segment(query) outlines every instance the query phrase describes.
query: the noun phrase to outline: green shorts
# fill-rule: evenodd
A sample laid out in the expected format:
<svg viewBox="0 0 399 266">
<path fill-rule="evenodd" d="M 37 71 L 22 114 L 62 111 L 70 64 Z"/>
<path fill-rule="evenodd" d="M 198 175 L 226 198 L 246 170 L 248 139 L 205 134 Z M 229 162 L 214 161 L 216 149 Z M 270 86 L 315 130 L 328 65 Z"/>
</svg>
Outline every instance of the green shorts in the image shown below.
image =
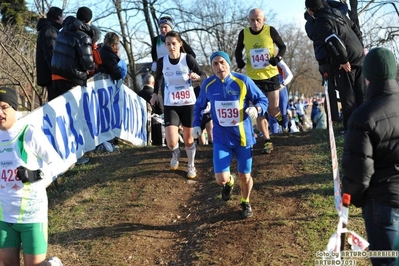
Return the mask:
<svg viewBox="0 0 399 266">
<path fill-rule="evenodd" d="M 0 248 L 21 248 L 22 244 L 23 253 L 26 254 L 33 255 L 46 254 L 48 245 L 47 243 L 48 227 L 48 223 L 37 223 L 17 224 L 13 224 L 0 221 Z"/>
</svg>

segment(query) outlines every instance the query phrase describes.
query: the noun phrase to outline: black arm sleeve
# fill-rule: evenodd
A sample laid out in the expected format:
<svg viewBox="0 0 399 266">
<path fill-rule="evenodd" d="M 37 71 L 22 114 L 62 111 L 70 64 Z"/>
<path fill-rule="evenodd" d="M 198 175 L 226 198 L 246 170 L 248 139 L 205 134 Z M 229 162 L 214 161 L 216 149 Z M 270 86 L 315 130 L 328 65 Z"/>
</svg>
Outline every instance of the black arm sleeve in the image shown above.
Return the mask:
<svg viewBox="0 0 399 266">
<path fill-rule="evenodd" d="M 157 67 L 155 81 L 154 89 L 154 93 L 158 94 L 161 84 L 162 86 L 163 76 L 163 57 L 161 57 L 161 58 L 157 60 Z"/>
<path fill-rule="evenodd" d="M 235 56 L 237 65 L 241 65 L 244 64 L 245 66 L 245 62 L 243 60 L 243 56 L 242 52 L 244 48 L 244 42 L 243 44 L 244 38 L 244 32 L 245 31 L 241 30 L 238 36 L 238 39 L 235 51 Z"/>
<path fill-rule="evenodd" d="M 159 115 L 163 114 L 164 112 L 164 108 L 162 96 L 158 94 L 158 98 L 154 106 L 154 108 L 153 112 Z"/>
<path fill-rule="evenodd" d="M 335 34 L 328 36 L 326 39 L 327 46 L 326 46 L 328 50 L 336 59 L 340 64 L 344 64 L 348 62 L 348 54 L 345 45 L 344 45 L 342 40 Z"/>
<path fill-rule="evenodd" d="M 270 26 L 270 32 L 273 42 L 275 43 L 279 50 L 277 55 L 275 56 L 279 56 L 283 57 L 285 54 L 286 50 L 286 46 L 282 39 L 281 38 L 277 31 L 274 27 Z"/>
<path fill-rule="evenodd" d="M 89 71 L 93 70 L 95 66 L 95 65 L 92 53 L 92 46 L 91 39 L 88 35 L 85 35 L 79 40 L 79 44 L 77 48 L 77 50 L 79 57 L 79 61 L 80 65 L 84 70 Z"/>
<path fill-rule="evenodd" d="M 187 65 L 191 71 L 199 75 L 200 75 L 201 81 L 199 82 L 202 82 L 207 78 L 205 73 L 200 66 L 199 66 L 194 57 L 188 54 L 187 53 L 186 62 L 187 60 Z"/>
<path fill-rule="evenodd" d="M 158 36 L 157 36 L 153 38 L 152 41 L 151 53 L 152 61 L 155 62 L 156 62 L 158 58 L 157 57 L 156 44 Z"/>
<path fill-rule="evenodd" d="M 42 48 L 44 57 L 49 68 L 51 69 L 51 61 L 53 54 L 53 48 L 55 43 L 56 37 L 57 39 L 58 32 L 55 28 L 51 27 L 50 27 L 46 29 L 46 30 L 42 36 L 43 36 L 42 47 L 37 48 L 39 49 Z"/>
<path fill-rule="evenodd" d="M 182 39 L 183 43 L 184 52 L 188 54 L 194 56 L 192 57 L 196 58 L 196 55 L 190 46 L 183 40 Z"/>
</svg>

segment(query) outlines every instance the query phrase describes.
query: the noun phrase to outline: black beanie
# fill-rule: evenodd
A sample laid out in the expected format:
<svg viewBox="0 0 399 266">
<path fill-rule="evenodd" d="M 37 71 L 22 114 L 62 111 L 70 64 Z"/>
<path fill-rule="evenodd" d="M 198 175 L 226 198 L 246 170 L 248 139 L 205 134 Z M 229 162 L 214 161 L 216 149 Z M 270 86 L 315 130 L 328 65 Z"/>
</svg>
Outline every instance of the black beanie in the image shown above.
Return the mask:
<svg viewBox="0 0 399 266">
<path fill-rule="evenodd" d="M 18 106 L 18 104 L 17 93 L 13 89 L 6 87 L 0 87 L 0 102 L 5 102 L 9 104 L 14 110 L 17 110 Z"/>
<path fill-rule="evenodd" d="M 77 12 L 77 16 L 76 14 L 77 19 L 78 19 L 84 23 L 87 23 L 91 21 L 92 17 L 92 10 L 87 7 L 80 7 Z"/>
<path fill-rule="evenodd" d="M 390 50 L 386 48 L 379 47 L 370 50 L 367 54 L 363 62 L 363 66 L 362 70 L 365 78 L 371 82 L 374 81 L 380 81 L 384 80 L 395 79 L 397 74 L 397 65 L 396 60 L 394 54 Z"/>
<path fill-rule="evenodd" d="M 305 6 L 306 8 L 319 9 L 323 8 L 324 6 L 323 1 L 325 0 L 305 0 Z"/>
</svg>

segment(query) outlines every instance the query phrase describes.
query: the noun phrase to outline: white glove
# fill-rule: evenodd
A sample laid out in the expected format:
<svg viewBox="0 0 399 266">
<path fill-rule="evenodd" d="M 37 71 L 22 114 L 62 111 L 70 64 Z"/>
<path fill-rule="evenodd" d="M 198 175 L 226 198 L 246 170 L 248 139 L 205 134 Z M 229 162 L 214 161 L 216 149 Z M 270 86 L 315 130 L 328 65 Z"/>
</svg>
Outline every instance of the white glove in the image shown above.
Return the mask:
<svg viewBox="0 0 399 266">
<path fill-rule="evenodd" d="M 116 85 L 117 89 L 120 89 L 123 84 L 123 79 L 119 79 L 118 81 L 117 79 Z"/>
<path fill-rule="evenodd" d="M 151 66 L 151 70 L 152 72 L 156 72 L 157 68 L 157 62 L 153 62 Z"/>
<path fill-rule="evenodd" d="M 194 127 L 192 131 L 192 136 L 195 140 L 196 139 L 202 134 L 202 132 L 201 128 L 197 126 L 198 127 Z"/>
<path fill-rule="evenodd" d="M 248 107 L 245 111 L 248 115 L 249 116 L 253 119 L 256 119 L 258 116 L 258 112 L 257 108 L 252 106 L 253 107 Z"/>
</svg>

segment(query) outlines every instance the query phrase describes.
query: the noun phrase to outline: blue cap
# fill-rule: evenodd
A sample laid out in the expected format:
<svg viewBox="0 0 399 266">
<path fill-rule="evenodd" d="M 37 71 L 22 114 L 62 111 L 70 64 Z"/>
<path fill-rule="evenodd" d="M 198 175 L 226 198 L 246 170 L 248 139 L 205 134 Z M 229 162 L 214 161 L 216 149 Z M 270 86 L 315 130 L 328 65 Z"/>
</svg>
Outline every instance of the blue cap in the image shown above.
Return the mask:
<svg viewBox="0 0 399 266">
<path fill-rule="evenodd" d="M 222 51 L 216 51 L 218 52 L 214 52 L 210 57 L 210 61 L 212 65 L 212 61 L 215 57 L 220 56 L 224 58 L 229 65 L 231 65 L 231 63 L 230 58 L 228 54 Z"/>
</svg>

